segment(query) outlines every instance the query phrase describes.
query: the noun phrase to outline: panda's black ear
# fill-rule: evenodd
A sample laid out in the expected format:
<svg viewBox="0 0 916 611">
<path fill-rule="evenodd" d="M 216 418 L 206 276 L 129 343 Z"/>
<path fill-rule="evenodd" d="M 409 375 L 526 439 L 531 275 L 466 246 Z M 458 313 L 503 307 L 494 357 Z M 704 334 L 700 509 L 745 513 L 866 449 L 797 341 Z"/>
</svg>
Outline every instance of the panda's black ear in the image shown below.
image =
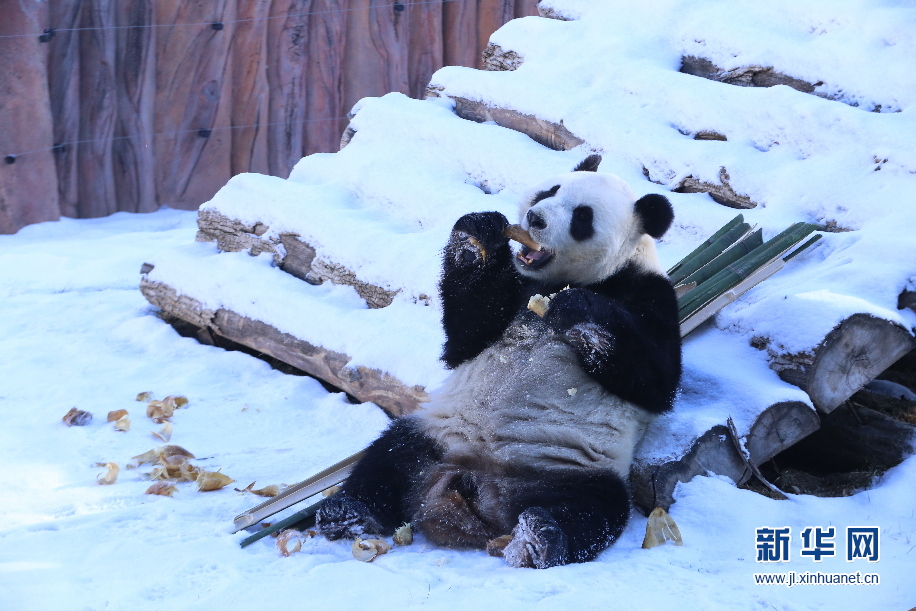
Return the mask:
<svg viewBox="0 0 916 611">
<path fill-rule="evenodd" d="M 574 168 L 573 172 L 579 171 L 592 172 L 596 172 L 602 160 L 602 156 L 598 154 L 591 154 Z"/>
<path fill-rule="evenodd" d="M 637 214 L 641 219 L 644 232 L 657 239 L 661 238 L 669 228 L 674 218 L 673 208 L 667 198 L 658 194 L 648 194 L 636 201 L 634 205 Z"/>
</svg>

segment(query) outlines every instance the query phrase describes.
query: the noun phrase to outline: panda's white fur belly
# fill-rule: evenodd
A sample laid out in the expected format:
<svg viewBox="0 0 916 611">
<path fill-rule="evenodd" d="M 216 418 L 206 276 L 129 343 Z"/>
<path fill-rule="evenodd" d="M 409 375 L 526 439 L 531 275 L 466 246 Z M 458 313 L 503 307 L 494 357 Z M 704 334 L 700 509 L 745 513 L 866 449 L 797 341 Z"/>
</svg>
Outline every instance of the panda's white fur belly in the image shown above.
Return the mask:
<svg viewBox="0 0 916 611">
<path fill-rule="evenodd" d="M 611 469 L 624 479 L 628 476 L 635 448 L 654 415 L 609 393 L 580 367 L 574 349 L 538 318 L 526 316 L 517 318 L 499 341 L 456 369 L 423 409 L 415 414 L 425 431 L 446 450 L 445 460 L 467 457 L 506 466 L 519 465 L 536 468 L 590 468 Z"/>
</svg>

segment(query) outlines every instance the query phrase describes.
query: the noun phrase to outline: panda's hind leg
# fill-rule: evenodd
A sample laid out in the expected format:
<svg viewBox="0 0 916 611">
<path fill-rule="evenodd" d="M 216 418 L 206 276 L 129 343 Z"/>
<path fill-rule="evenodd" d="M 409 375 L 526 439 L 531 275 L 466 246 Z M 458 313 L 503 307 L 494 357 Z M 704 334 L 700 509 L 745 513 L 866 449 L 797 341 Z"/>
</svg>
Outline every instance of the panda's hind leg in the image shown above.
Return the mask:
<svg viewBox="0 0 916 611">
<path fill-rule="evenodd" d="M 441 452 L 433 440 L 423 432 L 413 418 L 403 417 L 393 422 L 368 448 L 343 485 L 341 490 L 325 500 L 316 515 L 316 529 L 329 539 L 352 538 L 369 535 L 391 535 L 397 527 L 409 519 L 410 500 L 423 471 L 441 458 Z"/>
<path fill-rule="evenodd" d="M 508 564 L 517 567 L 547 568 L 572 562 L 584 562 L 592 560 L 620 536 L 628 520 L 630 507 L 629 497 L 625 484 L 616 473 L 609 471 L 584 472 L 563 470 L 552 472 L 542 472 L 521 478 L 512 502 L 520 518 L 512 533 L 513 539 L 503 552 Z"/>
</svg>

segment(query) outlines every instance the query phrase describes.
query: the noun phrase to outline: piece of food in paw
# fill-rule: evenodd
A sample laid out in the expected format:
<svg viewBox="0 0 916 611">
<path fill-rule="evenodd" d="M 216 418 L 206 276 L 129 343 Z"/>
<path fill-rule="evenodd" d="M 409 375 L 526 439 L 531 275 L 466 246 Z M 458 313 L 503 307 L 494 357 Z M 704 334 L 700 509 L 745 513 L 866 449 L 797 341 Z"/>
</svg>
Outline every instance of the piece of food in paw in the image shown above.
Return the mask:
<svg viewBox="0 0 916 611">
<path fill-rule="evenodd" d="M 548 310 L 551 298 L 538 294 L 534 294 L 529 300 L 527 305 L 528 309 L 543 318 L 546 314 Z"/>
</svg>

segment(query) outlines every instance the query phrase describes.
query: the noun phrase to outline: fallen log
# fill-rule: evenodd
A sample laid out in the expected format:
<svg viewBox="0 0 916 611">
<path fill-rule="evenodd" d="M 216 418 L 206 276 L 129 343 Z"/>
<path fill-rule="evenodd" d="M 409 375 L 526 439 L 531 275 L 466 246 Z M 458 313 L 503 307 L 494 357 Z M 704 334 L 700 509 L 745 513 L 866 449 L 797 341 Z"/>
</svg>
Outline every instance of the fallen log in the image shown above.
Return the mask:
<svg viewBox="0 0 916 611">
<path fill-rule="evenodd" d="M 489 106 L 484 102 L 457 96 L 448 96 L 455 102 L 455 113 L 462 118 L 480 123 L 492 121 L 503 127 L 526 134 L 535 141 L 554 150 L 570 150 L 586 142 L 568 130 L 562 123 L 555 123 L 527 114 L 515 110 Z M 431 86 L 427 91 L 427 97 L 440 97 L 441 89 Z"/>
<path fill-rule="evenodd" d="M 139 288 L 146 299 L 166 313 L 220 336 L 266 354 L 302 370 L 352 395 L 362 402 L 373 402 L 395 417 L 411 412 L 429 397 L 422 386 L 409 387 L 389 374 L 376 369 L 351 364 L 351 358 L 347 355 L 317 346 L 283 332 L 266 323 L 248 318 L 226 309 L 209 310 L 193 297 L 181 295 L 173 288 L 163 283 L 150 281 L 145 276 L 153 267 L 145 264 Z"/>
<path fill-rule="evenodd" d="M 826 413 L 831 412 L 905 354 L 916 347 L 916 339 L 902 326 L 867 314 L 859 313 L 851 316 L 841 322 L 816 346 L 808 351 L 791 354 L 780 354 L 770 350 L 770 366 L 783 380 L 804 390 L 817 408 Z"/>
<path fill-rule="evenodd" d="M 216 242 L 219 249 L 228 252 L 247 252 L 252 255 L 258 255 L 265 252 L 272 253 L 280 269 L 312 284 L 320 284 L 326 281 L 336 284 L 352 286 L 371 308 L 379 308 L 390 305 L 397 292 L 361 280 L 351 271 L 344 266 L 317 256 L 315 249 L 296 234 L 281 234 L 278 239 L 263 238 L 269 227 L 259 222 L 253 226 L 225 216 L 213 209 L 202 208 L 198 215 L 198 230 L 196 242 Z"/>
<path fill-rule="evenodd" d="M 700 180 L 692 176 L 686 176 L 672 191 L 679 193 L 708 193 L 711 198 L 718 203 L 725 206 L 738 209 L 752 209 L 759 205 L 749 197 L 737 193 L 730 184 L 730 177 L 725 168 L 721 166 L 719 174 L 720 185 Z M 700 138 L 704 140 L 713 138 Z"/>
<path fill-rule="evenodd" d="M 754 475 L 747 462 L 757 467 L 817 430 L 819 426 L 818 416 L 809 406 L 797 400 L 775 403 L 760 414 L 743 439 L 746 457 L 739 453 L 726 426 L 717 424 L 698 438 L 682 458 L 658 464 L 637 462 L 631 473 L 631 481 L 634 503 L 645 515 L 658 506 L 668 510 L 674 502 L 673 494 L 677 483 L 687 483 L 698 475 L 716 474 L 728 477 L 738 486 L 746 482 Z"/>
<path fill-rule="evenodd" d="M 811 94 L 815 93 L 815 88 L 823 83 L 811 83 L 777 71 L 772 67 L 755 65 L 745 66 L 729 70 L 721 68 L 706 58 L 691 56 L 683 56 L 680 72 L 723 83 L 746 87 L 769 87 L 777 85 L 785 85 L 802 92 Z"/>
<path fill-rule="evenodd" d="M 523 62 L 523 57 L 516 52 L 508 49 L 504 49 L 499 45 L 490 42 L 484 50 L 482 56 L 483 69 L 486 71 L 512 71 L 517 69 Z"/>
</svg>

